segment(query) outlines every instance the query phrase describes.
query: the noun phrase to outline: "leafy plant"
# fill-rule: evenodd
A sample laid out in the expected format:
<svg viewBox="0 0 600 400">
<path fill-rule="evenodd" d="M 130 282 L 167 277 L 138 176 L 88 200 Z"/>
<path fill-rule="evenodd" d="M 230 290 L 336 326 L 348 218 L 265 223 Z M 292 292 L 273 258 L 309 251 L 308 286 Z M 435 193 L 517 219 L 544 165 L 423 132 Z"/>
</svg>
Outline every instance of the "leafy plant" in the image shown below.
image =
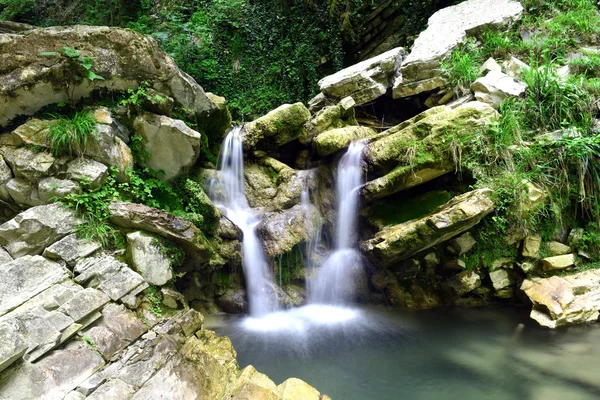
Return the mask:
<svg viewBox="0 0 600 400">
<path fill-rule="evenodd" d="M 480 75 L 479 69 L 483 61 L 482 53 L 474 39 L 470 38 L 467 41 L 452 52 L 450 58 L 441 63 L 441 69 L 443 74 L 447 80 L 447 86 L 449 90 L 453 90 L 458 97 L 468 92 L 470 86 Z"/>
<path fill-rule="evenodd" d="M 159 287 L 152 285 L 151 284 L 145 292 L 145 296 L 148 301 L 148 309 L 152 314 L 158 318 L 162 318 L 164 311 L 162 300 L 162 295 Z"/>
</svg>

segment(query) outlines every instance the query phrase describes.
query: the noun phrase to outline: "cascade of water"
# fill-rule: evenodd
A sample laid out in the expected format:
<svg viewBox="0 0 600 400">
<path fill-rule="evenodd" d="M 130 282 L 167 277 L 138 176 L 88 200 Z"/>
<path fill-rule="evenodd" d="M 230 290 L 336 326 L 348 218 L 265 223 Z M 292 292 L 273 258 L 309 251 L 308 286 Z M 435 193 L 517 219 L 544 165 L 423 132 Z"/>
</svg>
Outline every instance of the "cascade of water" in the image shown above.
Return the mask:
<svg viewBox="0 0 600 400">
<path fill-rule="evenodd" d="M 309 302 L 339 305 L 344 304 L 353 293 L 355 278 L 362 268 L 359 252 L 352 248 L 356 239 L 356 232 L 359 198 L 358 188 L 361 186 L 363 177 L 361 165 L 362 155 L 365 146 L 364 142 L 357 141 L 352 143 L 340 161 L 337 174 L 337 201 L 338 205 L 336 223 L 337 227 L 336 234 L 336 245 L 335 250 L 324 263 L 309 287 Z"/>
<path fill-rule="evenodd" d="M 259 316 L 274 310 L 277 302 L 274 292 L 273 278 L 255 230 L 259 220 L 249 206 L 244 190 L 244 165 L 242 143 L 240 135 L 240 128 L 236 127 L 228 134 L 223 143 L 218 159 L 218 187 L 211 186 L 211 196 L 217 205 L 225 209 L 225 215 L 243 231 L 243 267 L 246 280 L 250 315 Z"/>
</svg>

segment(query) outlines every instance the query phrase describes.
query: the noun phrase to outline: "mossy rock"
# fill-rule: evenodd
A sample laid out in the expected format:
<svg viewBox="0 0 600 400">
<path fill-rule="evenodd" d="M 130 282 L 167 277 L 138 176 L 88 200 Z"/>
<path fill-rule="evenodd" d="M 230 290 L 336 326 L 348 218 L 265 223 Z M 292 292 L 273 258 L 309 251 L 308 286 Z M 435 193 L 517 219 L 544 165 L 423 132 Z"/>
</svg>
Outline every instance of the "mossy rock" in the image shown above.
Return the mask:
<svg viewBox="0 0 600 400">
<path fill-rule="evenodd" d="M 320 156 L 324 156 L 332 154 L 346 148 L 353 140 L 367 138 L 375 136 L 377 133 L 374 129 L 366 127 L 356 126 L 347 126 L 349 127 L 338 128 L 329 130 L 318 135 L 314 140 L 314 146 Z"/>
</svg>

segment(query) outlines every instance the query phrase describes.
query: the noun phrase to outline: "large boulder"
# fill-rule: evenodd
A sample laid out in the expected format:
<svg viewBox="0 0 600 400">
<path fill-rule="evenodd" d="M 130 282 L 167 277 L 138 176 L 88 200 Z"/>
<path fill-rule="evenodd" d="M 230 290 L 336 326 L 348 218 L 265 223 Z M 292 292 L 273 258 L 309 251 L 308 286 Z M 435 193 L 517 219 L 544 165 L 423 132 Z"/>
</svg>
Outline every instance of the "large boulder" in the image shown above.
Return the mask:
<svg viewBox="0 0 600 400">
<path fill-rule="evenodd" d="M 358 125 L 356 120 L 354 107 L 356 103 L 352 97 L 347 97 L 340 100 L 338 104 L 325 107 L 317 112 L 311 118 L 302 132 L 299 138 L 300 143 L 307 145 L 311 144 L 312 140 L 319 134 L 328 130 L 332 129 Z"/>
<path fill-rule="evenodd" d="M 470 102 L 455 108 L 441 106 L 433 108 L 379 135 L 377 139 L 368 144 L 365 149 L 364 156 L 370 171 L 376 178 L 366 183 L 361 192 L 365 200 L 369 201 L 385 197 L 397 192 L 426 182 L 454 170 L 456 166 L 450 144 L 447 138 L 449 132 L 458 135 L 469 135 L 479 131 L 484 136 L 492 123 L 500 116 L 489 104 L 478 102 Z"/>
<path fill-rule="evenodd" d="M 158 171 L 164 171 L 164 176 L 161 176 L 162 179 L 167 180 L 178 176 L 195 164 L 198 158 L 202 144 L 201 141 L 201 134 L 188 127 L 183 121 L 170 118 L 149 113 L 145 114 L 136 118 L 134 122 L 134 129 L 143 137 L 145 144 L 145 148 L 151 157 L 145 163 L 151 168 Z"/>
<path fill-rule="evenodd" d="M 110 219 L 114 224 L 126 228 L 140 229 L 157 234 L 180 244 L 191 254 L 200 258 L 195 261 L 207 261 L 210 257 L 212 250 L 210 245 L 202 232 L 192 223 L 182 218 L 165 211 L 139 204 L 114 201 L 109 204 Z"/>
<path fill-rule="evenodd" d="M 488 189 L 478 189 L 456 197 L 427 216 L 420 219 L 386 227 L 380 231 L 372 238 L 362 243 L 362 250 L 373 263 L 379 267 L 384 268 L 390 266 L 415 254 L 458 235 L 468 230 L 480 222 L 482 218 L 492 212 L 494 207 L 491 197 L 492 191 Z"/>
<path fill-rule="evenodd" d="M 30 148 L 26 147 L 16 147 L 8 146 L 0 146 L 0 154 L 2 154 L 6 162 L 10 167 L 15 177 L 25 179 L 31 182 L 35 182 L 46 177 L 52 176 L 60 167 L 60 161 L 50 154 L 46 152 L 36 152 Z"/>
<path fill-rule="evenodd" d="M 261 221 L 256 229 L 258 234 L 261 239 L 264 252 L 268 258 L 273 258 L 277 256 L 291 251 L 293 247 L 303 241 L 308 241 L 320 229 L 321 223 L 321 219 L 318 211 L 316 207 L 311 205 L 297 205 L 289 209 L 281 212 L 275 212 L 266 214 Z"/>
<path fill-rule="evenodd" d="M 0 111 L 0 128 L 5 126 L 18 115 L 32 115 L 46 105 L 60 102 L 75 101 L 88 96 L 100 89 L 119 91 L 137 88 L 140 82 L 148 82 L 152 88 L 173 98 L 176 104 L 190 110 L 198 117 L 204 129 L 212 128 L 222 132 L 226 128 L 220 108 L 207 97 L 204 91 L 191 77 L 180 70 L 171 57 L 164 53 L 153 39 L 129 29 L 80 25 L 78 26 L 39 28 L 4 34 L 0 34 L 0 53 L 2 57 L 0 72 L 0 103 L 5 105 Z M 105 78 L 91 81 L 87 79 L 76 80 L 76 74 L 69 68 L 64 67 L 65 57 L 58 53 L 63 45 L 79 51 L 83 57 L 93 57 L 92 72 Z M 56 52 L 56 55 L 42 56 L 49 52 Z"/>
<path fill-rule="evenodd" d="M 139 231 L 127 234 L 127 253 L 132 266 L 136 269 L 149 284 L 156 285 L 163 285 L 173 278 L 170 261 L 166 254 L 162 250 L 163 247 L 158 239 L 152 236 Z"/>
<path fill-rule="evenodd" d="M 285 104 L 257 119 L 244 125 L 242 131 L 242 136 L 243 146 L 246 151 L 259 147 L 261 148 L 278 147 L 298 138 L 311 116 L 310 111 L 301 103 Z"/>
<path fill-rule="evenodd" d="M 328 98 L 340 100 L 348 96 L 352 97 L 358 106 L 374 100 L 386 93 L 387 89 L 392 85 L 396 71 L 406 53 L 403 48 L 399 47 L 382 54 L 351 66 L 336 73 L 322 79 L 318 82 L 321 92 Z"/>
<path fill-rule="evenodd" d="M 555 328 L 559 326 L 589 322 L 593 322 L 598 319 L 600 307 L 600 270 L 590 270 L 562 277 L 554 276 L 547 278 L 533 278 L 524 280 L 520 288 L 525 293 L 533 304 L 531 318 L 537 321 L 540 325 L 550 328 Z"/>
<path fill-rule="evenodd" d="M 446 83 L 440 71 L 440 63 L 450 55 L 453 50 L 469 36 L 482 32 L 489 28 L 502 28 L 519 19 L 523 12 L 523 6 L 516 0 L 468 0 L 456 5 L 442 9 L 429 18 L 427 29 L 421 33 L 415 41 L 410 54 L 403 60 L 402 65 L 393 83 L 393 98 L 401 98 L 414 95 L 442 87 Z"/>
<path fill-rule="evenodd" d="M 16 258 L 28 255 L 40 254 L 44 249 L 73 231 L 78 221 L 73 210 L 65 208 L 63 205 L 55 203 L 48 205 L 44 205 L 31 208 L 16 216 L 16 217 L 0 226 L 0 245 L 4 246 L 11 256 Z"/>
</svg>

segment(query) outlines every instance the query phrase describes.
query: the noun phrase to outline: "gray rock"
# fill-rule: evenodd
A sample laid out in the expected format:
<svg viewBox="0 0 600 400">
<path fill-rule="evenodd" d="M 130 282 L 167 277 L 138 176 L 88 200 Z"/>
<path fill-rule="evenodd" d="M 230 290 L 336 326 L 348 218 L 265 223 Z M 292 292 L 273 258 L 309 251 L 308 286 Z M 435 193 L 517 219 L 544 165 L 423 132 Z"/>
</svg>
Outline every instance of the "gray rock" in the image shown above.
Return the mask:
<svg viewBox="0 0 600 400">
<path fill-rule="evenodd" d="M 447 284 L 453 289 L 457 296 L 461 296 L 474 290 L 481 286 L 481 277 L 475 272 L 470 270 L 461 272 L 451 277 L 447 280 Z"/>
<path fill-rule="evenodd" d="M 0 48 L 0 53 L 7 55 L 4 76 L 0 83 L 0 104 L 5 104 L 0 114 L 0 126 L 5 127 L 16 115 L 32 115 L 46 105 L 70 100 L 68 95 L 73 94 L 73 102 L 88 96 L 99 89 L 107 88 L 113 91 L 124 91 L 137 88 L 140 82 L 147 81 L 153 89 L 173 98 L 176 104 L 190 110 L 193 115 L 197 116 L 202 129 L 211 125 L 215 132 L 223 132 L 229 124 L 222 111 L 205 93 L 195 80 L 180 70 L 171 57 L 162 51 L 156 41 L 135 31 L 111 27 L 89 26 L 40 28 L 4 36 Z M 77 83 L 63 67 L 59 57 L 40 57 L 38 53 L 52 49 L 57 49 L 67 43 L 74 49 L 91 48 L 94 58 L 93 71 L 105 79 L 91 82 L 85 78 Z M 20 49 L 19 55 L 8 49 Z M 69 84 L 70 91 L 66 91 L 65 82 Z"/>
<path fill-rule="evenodd" d="M 450 241 L 450 245 L 454 251 L 456 255 L 462 255 L 470 251 L 475 245 L 477 243 L 473 236 L 470 232 L 468 232 Z"/>
<path fill-rule="evenodd" d="M 40 181 L 38 185 L 38 192 L 39 200 L 44 203 L 50 203 L 55 198 L 62 198 L 70 194 L 78 193 L 80 192 L 80 188 L 79 184 L 71 180 L 58 179 L 53 177 L 49 177 Z"/>
<path fill-rule="evenodd" d="M 50 259 L 63 260 L 70 266 L 74 266 L 79 259 L 90 255 L 102 248 L 101 244 L 97 242 L 91 242 L 83 238 L 78 239 L 75 234 L 71 234 L 50 246 L 43 251 L 43 256 Z"/>
<path fill-rule="evenodd" d="M 538 235 L 534 235 L 528 236 L 523 240 L 523 246 L 522 253 L 523 257 L 532 258 L 538 258 L 538 255 L 541 244 L 541 237 Z"/>
<path fill-rule="evenodd" d="M 482 74 L 487 73 L 491 71 L 500 71 L 501 73 L 502 68 L 493 58 L 489 58 L 481 67 L 479 71 L 481 75 Z"/>
<path fill-rule="evenodd" d="M 443 263 L 443 269 L 447 271 L 463 271 L 467 268 L 465 262 L 459 259 L 450 259 L 452 260 L 448 260 Z"/>
<path fill-rule="evenodd" d="M 96 287 L 105 280 L 111 277 L 115 274 L 122 268 L 127 266 L 120 262 L 110 255 L 105 255 L 103 256 L 85 258 L 76 263 L 74 268 L 75 278 L 75 282 L 83 285 Z"/>
<path fill-rule="evenodd" d="M 326 97 L 339 100 L 350 95 L 358 106 L 374 100 L 386 93 L 387 89 L 392 86 L 396 71 L 405 56 L 404 48 L 398 47 L 382 54 L 346 68 L 322 79 L 318 83 L 319 87 L 321 91 Z"/>
<path fill-rule="evenodd" d="M 7 251 L 1 246 L 0 247 L 0 267 L 4 264 L 9 262 L 13 260 L 13 259 Z"/>
<path fill-rule="evenodd" d="M 28 347 L 19 331 L 20 327 L 17 321 L 13 320 L 1 322 L 0 325 L 0 372 L 1 372 L 24 355 Z"/>
<path fill-rule="evenodd" d="M 582 242 L 585 234 L 585 230 L 582 228 L 575 228 L 573 229 L 572 229 L 568 236 L 568 242 L 567 240 L 568 245 L 577 248 Z"/>
<path fill-rule="evenodd" d="M 572 252 L 572 248 L 562 243 L 554 241 L 552 241 L 547 243 L 548 250 L 550 254 L 550 255 L 555 256 L 560 255 L 564 255 Z"/>
<path fill-rule="evenodd" d="M 484 77 L 479 78 L 471 85 L 471 89 L 475 94 L 475 98 L 479 101 L 489 104 L 495 108 L 498 109 L 504 100 L 510 97 L 519 97 L 523 95 L 527 88 L 526 84 L 497 70 L 492 70 Z"/>
<path fill-rule="evenodd" d="M 13 261 L 0 266 L 0 317 L 28 300 L 34 296 L 55 284 L 68 279 L 69 274 L 67 269 L 56 263 L 48 260 L 40 256 L 24 256 Z"/>
<path fill-rule="evenodd" d="M 101 291 L 91 288 L 87 288 L 77 293 L 73 298 L 72 298 L 61 306 L 60 310 L 70 316 L 74 321 L 78 322 L 102 307 L 110 301 L 109 297 Z"/>
<path fill-rule="evenodd" d="M 86 398 L 89 400 L 124 399 L 128 399 L 134 394 L 135 390 L 132 386 L 126 383 L 119 379 L 112 379 L 101 386 L 98 390 L 94 391 L 91 395 Z"/>
<path fill-rule="evenodd" d="M 232 314 L 239 314 L 247 312 L 247 308 L 246 295 L 244 289 L 236 289 L 238 290 L 229 289 L 221 296 L 216 299 L 217 305 L 226 312 Z"/>
<path fill-rule="evenodd" d="M 559 326 L 589 322 L 593 322 L 598 319 L 600 307 L 600 271 L 594 270 L 590 270 L 562 277 L 554 276 L 547 278 L 533 278 L 524 280 L 520 288 L 527 295 L 533 304 L 531 318 L 537 321 L 540 325 L 551 328 L 555 328 Z"/>
<path fill-rule="evenodd" d="M 127 310 L 124 306 L 111 303 L 104 307 L 102 312 L 104 324 L 121 339 L 129 343 L 135 340 L 148 330 L 147 328 L 132 311 Z"/>
<path fill-rule="evenodd" d="M 197 262 L 207 261 L 210 257 L 212 249 L 210 245 L 200 230 L 193 224 L 183 219 L 165 211 L 139 204 L 127 203 L 114 201 L 109 204 L 109 211 L 111 215 L 111 222 L 119 226 L 127 228 L 141 229 L 150 232 L 154 233 L 179 243 L 188 251 L 188 256 L 192 255 L 197 258 Z"/>
<path fill-rule="evenodd" d="M 17 258 L 26 255 L 40 254 L 45 248 L 73 231 L 77 222 L 74 211 L 66 208 L 59 204 L 53 204 L 34 207 L 25 211 L 6 223 L 0 225 L 0 245 L 3 245 L 13 258 Z"/>
<path fill-rule="evenodd" d="M 31 206 L 36 206 L 44 204 L 39 198 L 38 190 L 34 187 L 32 183 L 23 178 L 14 178 L 9 181 L 5 186 L 10 196 L 16 203 Z"/>
<path fill-rule="evenodd" d="M 161 288 L 162 299 L 163 299 L 162 303 L 166 306 L 173 309 L 182 308 L 186 308 L 188 303 L 184 296 L 180 293 L 178 291 L 166 288 Z"/>
<path fill-rule="evenodd" d="M 396 76 L 393 87 L 393 98 L 401 98 L 432 90 L 443 86 L 445 82 L 439 71 L 441 61 L 449 56 L 454 49 L 469 35 L 473 35 L 490 27 L 501 28 L 519 19 L 523 12 L 523 7 L 519 2 L 512 0 L 468 0 L 457 5 L 445 8 L 438 11 L 429 18 L 427 29 L 421 33 L 415 41 L 410 53 L 403 61 L 399 72 Z"/>
<path fill-rule="evenodd" d="M 531 68 L 527 64 L 521 61 L 515 57 L 511 55 L 510 59 L 506 60 L 503 64 L 507 74 L 512 76 L 517 77 L 521 75 L 523 70 L 528 70 Z"/>
<path fill-rule="evenodd" d="M 151 155 L 147 163 L 149 167 L 158 171 L 164 171 L 163 179 L 168 180 L 180 175 L 196 163 L 201 150 L 201 134 L 191 129 L 182 120 L 175 120 L 165 116 L 159 116 L 154 114 L 146 113 L 144 115 L 137 117 L 134 123 L 134 130 L 144 138 L 146 151 Z"/>
<path fill-rule="evenodd" d="M 101 163 L 84 157 L 80 157 L 70 162 L 67 166 L 67 174 L 68 178 L 78 182 L 84 182 L 89 184 L 94 187 L 101 186 L 104 182 L 108 174 L 108 167 Z"/>
<path fill-rule="evenodd" d="M 165 255 L 161 253 L 162 246 L 158 239 L 138 231 L 127 234 L 127 254 L 133 268 L 141 274 L 145 281 L 150 284 L 160 286 L 165 284 L 174 277 L 171 267 L 170 261 Z"/>
<path fill-rule="evenodd" d="M 46 152 L 36 152 L 26 147 L 1 146 L 0 151 L 6 162 L 10 167 L 15 177 L 23 178 L 31 182 L 36 182 L 41 179 L 53 175 L 57 170 L 57 160 L 50 154 Z"/>
<path fill-rule="evenodd" d="M 9 167 L 4 160 L 3 156 L 0 153 L 0 200 L 8 201 L 12 201 L 12 199 L 7 189 L 6 190 L 6 185 L 13 177 L 12 171 Z"/>
<path fill-rule="evenodd" d="M 138 274 L 127 267 L 123 267 L 116 274 L 102 282 L 98 287 L 101 290 L 107 294 L 112 300 L 116 301 L 118 300 L 136 288 L 140 285 L 144 283 L 144 279 Z"/>
<path fill-rule="evenodd" d="M 514 280 L 506 270 L 502 269 L 498 269 L 489 273 L 490 279 L 495 290 L 499 290 L 504 289 L 510 286 L 514 283 Z"/>
<path fill-rule="evenodd" d="M 575 254 L 566 254 L 557 256 L 549 257 L 542 259 L 542 263 L 543 265 L 544 271 L 561 270 L 573 266 L 575 263 Z"/>
</svg>

